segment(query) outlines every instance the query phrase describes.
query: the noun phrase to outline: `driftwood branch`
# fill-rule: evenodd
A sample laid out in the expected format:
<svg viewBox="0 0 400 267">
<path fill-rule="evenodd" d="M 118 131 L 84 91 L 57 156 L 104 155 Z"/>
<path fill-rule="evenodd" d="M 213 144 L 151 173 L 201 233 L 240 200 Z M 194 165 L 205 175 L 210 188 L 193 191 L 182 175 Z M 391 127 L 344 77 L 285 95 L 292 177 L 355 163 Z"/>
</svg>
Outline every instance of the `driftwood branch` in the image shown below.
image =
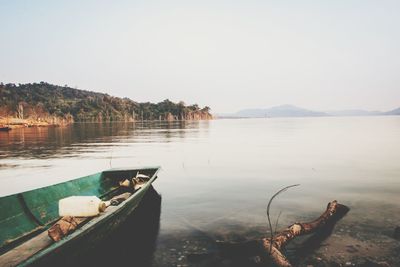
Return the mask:
<svg viewBox="0 0 400 267">
<path fill-rule="evenodd" d="M 258 255 L 262 257 L 263 261 L 268 262 L 273 261 L 278 267 L 291 267 L 293 266 L 284 254 L 283 250 L 287 244 L 297 236 L 311 234 L 324 229 L 331 227 L 349 211 L 349 207 L 338 203 L 336 200 L 331 202 L 327 205 L 327 208 L 320 217 L 313 221 L 300 223 L 300 221 L 289 226 L 285 229 L 275 234 L 271 242 L 270 237 L 266 237 L 260 240 L 255 240 L 240 244 L 230 243 L 220 244 L 223 253 L 234 254 L 238 255 L 240 253 L 246 254 L 248 256 L 253 256 Z"/>
<path fill-rule="evenodd" d="M 317 219 L 311 222 L 299 223 L 295 223 L 291 225 L 282 231 L 277 234 L 273 239 L 272 245 L 269 238 L 262 239 L 262 244 L 265 250 L 265 257 L 269 257 L 274 263 L 281 267 L 290 267 L 292 266 L 282 252 L 282 250 L 287 244 L 291 240 L 298 236 L 314 233 L 315 232 L 326 225 L 331 221 L 335 220 L 340 217 L 349 210 L 345 205 L 339 204 L 336 200 L 329 203 L 324 213 Z M 271 253 L 267 252 L 271 251 Z"/>
</svg>

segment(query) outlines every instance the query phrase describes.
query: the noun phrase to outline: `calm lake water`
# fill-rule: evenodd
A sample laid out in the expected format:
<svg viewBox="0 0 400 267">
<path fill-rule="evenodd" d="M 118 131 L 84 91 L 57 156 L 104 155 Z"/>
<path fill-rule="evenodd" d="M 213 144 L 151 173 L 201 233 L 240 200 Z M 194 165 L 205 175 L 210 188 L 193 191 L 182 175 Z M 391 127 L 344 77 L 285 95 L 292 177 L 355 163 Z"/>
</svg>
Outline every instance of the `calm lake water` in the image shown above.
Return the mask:
<svg viewBox="0 0 400 267">
<path fill-rule="evenodd" d="M 342 239 L 347 237 L 346 242 L 367 242 L 379 236 L 390 247 L 388 251 L 376 251 L 377 254 L 394 255 L 392 249 L 398 249 L 388 236 L 400 220 L 400 117 L 336 117 L 314 118 L 246 119 L 189 122 L 172 122 L 93 124 L 75 124 L 69 127 L 16 129 L 6 133 L 0 131 L 0 196 L 60 182 L 113 167 L 161 165 L 162 170 L 154 186 L 162 196 L 162 200 L 159 242 L 154 265 L 159 266 L 174 265 L 186 261 L 186 253 L 209 250 L 200 244 L 188 246 L 197 242 L 193 232 L 211 239 L 238 237 L 245 238 L 260 235 L 267 230 L 265 207 L 270 196 L 282 187 L 293 184 L 302 184 L 278 197 L 273 204 L 273 217 L 282 212 L 279 223 L 280 227 L 305 219 L 312 219 L 324 210 L 328 202 L 335 199 L 351 208 L 350 213 L 338 224 Z M 333 238 L 330 245 L 335 246 Z"/>
</svg>

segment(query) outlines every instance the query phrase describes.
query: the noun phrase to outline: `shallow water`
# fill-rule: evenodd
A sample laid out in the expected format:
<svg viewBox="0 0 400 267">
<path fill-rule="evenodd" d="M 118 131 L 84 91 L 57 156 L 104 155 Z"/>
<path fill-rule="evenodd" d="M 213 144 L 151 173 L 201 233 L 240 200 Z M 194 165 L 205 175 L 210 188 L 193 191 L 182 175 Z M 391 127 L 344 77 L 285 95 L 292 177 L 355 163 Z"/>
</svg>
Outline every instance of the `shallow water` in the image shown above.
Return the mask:
<svg viewBox="0 0 400 267">
<path fill-rule="evenodd" d="M 378 234 L 385 241 L 400 220 L 400 117 L 340 117 L 220 120 L 195 122 L 153 122 L 149 123 L 77 124 L 68 127 L 15 129 L 7 133 L 0 131 L 0 196 L 51 184 L 96 172 L 112 167 L 161 165 L 163 169 L 154 186 L 162 196 L 161 228 L 154 266 L 172 266 L 185 261 L 185 242 L 196 242 L 196 233 L 209 239 L 257 236 L 267 231 L 265 212 L 266 202 L 273 193 L 286 185 L 301 184 L 278 197 L 273 204 L 273 218 L 282 210 L 279 226 L 283 227 L 296 221 L 310 219 L 320 214 L 328 202 L 334 199 L 349 206 L 352 210 L 337 226 L 350 236 L 357 230 L 360 240 L 376 239 Z M 175 242 L 173 236 L 179 236 L 182 244 Z M 200 251 L 209 249 L 195 246 Z M 391 245 L 394 249 L 398 249 L 395 242 Z"/>
</svg>

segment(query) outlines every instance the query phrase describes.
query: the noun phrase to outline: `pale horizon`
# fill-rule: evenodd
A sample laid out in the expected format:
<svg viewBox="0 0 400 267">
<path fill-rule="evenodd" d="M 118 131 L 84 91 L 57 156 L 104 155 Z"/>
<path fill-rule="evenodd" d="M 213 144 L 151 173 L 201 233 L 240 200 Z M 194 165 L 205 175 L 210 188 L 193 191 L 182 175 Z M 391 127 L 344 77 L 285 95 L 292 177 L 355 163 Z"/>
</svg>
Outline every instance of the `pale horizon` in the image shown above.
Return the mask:
<svg viewBox="0 0 400 267">
<path fill-rule="evenodd" d="M 49 83 L 109 94 L 118 97 L 127 97 L 139 102 L 159 102 L 165 99 L 211 107 L 213 113 L 229 113 L 248 108 L 265 108 L 285 104 L 290 104 L 316 111 L 357 109 L 387 111 L 400 107 L 400 78 L 397 73 L 400 63 L 398 48 L 400 44 L 400 4 L 396 1 L 338 1 L 327 3 L 284 1 L 255 2 L 205 1 L 198 3 L 179 1 L 164 3 L 160 1 L 133 2 L 121 1 L 111 3 L 92 1 L 79 2 L 75 1 L 64 2 L 38 1 L 32 2 L 14 1 L 0 4 L 3 20 L 0 32 L 3 40 L 0 44 L 2 63 L 0 67 L 0 81 L 4 83 L 30 83 L 44 81 Z"/>
</svg>

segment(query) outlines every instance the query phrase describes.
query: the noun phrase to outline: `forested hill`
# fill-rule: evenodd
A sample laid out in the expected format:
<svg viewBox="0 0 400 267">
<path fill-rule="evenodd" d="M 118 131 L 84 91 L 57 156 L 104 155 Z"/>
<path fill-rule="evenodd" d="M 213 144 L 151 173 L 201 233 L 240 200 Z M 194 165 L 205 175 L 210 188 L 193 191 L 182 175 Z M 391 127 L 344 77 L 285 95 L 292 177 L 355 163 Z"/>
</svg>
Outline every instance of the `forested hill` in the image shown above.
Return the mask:
<svg viewBox="0 0 400 267">
<path fill-rule="evenodd" d="M 139 103 L 127 98 L 114 97 L 107 94 L 99 93 L 71 88 L 66 86 L 59 86 L 43 82 L 39 83 L 20 84 L 18 85 L 12 84 L 0 84 L 0 117 L 6 118 L 12 117 L 22 119 L 45 120 L 51 117 L 55 117 L 79 122 L 110 121 L 158 120 L 191 120 L 212 119 L 209 107 L 200 108 L 198 105 L 186 105 L 182 102 L 176 103 L 172 102 L 167 99 L 159 103 Z"/>
</svg>

